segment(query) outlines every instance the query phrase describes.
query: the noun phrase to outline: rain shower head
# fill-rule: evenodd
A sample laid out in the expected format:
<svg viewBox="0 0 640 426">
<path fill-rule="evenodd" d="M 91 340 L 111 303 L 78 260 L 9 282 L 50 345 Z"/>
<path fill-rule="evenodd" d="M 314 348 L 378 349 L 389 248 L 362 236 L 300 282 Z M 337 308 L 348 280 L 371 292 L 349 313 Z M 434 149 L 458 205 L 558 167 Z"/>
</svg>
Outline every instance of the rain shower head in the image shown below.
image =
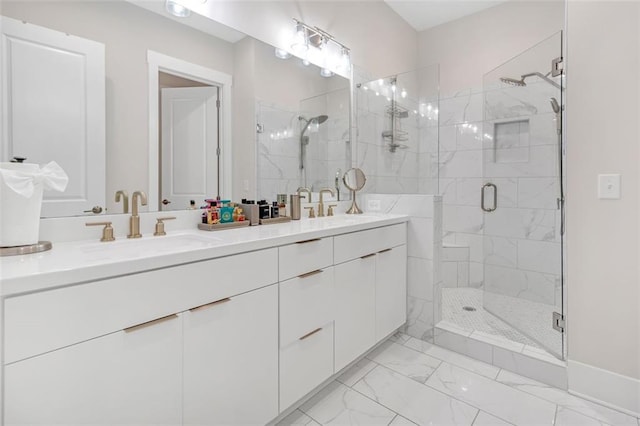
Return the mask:
<svg viewBox="0 0 640 426">
<path fill-rule="evenodd" d="M 517 80 L 512 78 L 506 77 L 501 77 L 500 80 L 504 83 L 515 86 L 517 86 L 521 87 L 526 86 L 526 84 L 523 77 L 521 80 Z"/>
<path fill-rule="evenodd" d="M 319 115 L 308 120 L 304 117 L 299 115 L 298 119 L 301 121 L 305 121 L 306 125 L 305 126 L 301 132 L 301 136 L 303 135 L 311 124 L 321 124 L 325 122 L 328 118 L 328 116 L 326 115 Z"/>
</svg>

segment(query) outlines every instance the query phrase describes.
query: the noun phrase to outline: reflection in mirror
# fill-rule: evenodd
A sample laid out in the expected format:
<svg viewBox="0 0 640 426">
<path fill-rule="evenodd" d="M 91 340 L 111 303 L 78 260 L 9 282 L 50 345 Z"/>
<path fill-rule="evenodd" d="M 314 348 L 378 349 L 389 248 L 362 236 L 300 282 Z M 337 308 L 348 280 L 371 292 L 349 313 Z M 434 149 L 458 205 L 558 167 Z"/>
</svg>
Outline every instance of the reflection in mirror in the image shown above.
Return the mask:
<svg viewBox="0 0 640 426">
<path fill-rule="evenodd" d="M 349 81 L 341 77 L 322 77 L 317 67 L 303 65 L 299 59 L 282 60 L 275 57 L 273 47 L 196 14 L 178 21 L 165 12 L 164 1 L 144 2 L 118 0 L 81 2 L 73 1 L 3 1 L 2 15 L 37 26 L 104 45 L 104 98 L 101 103 L 105 118 L 102 131 L 105 142 L 101 164 L 90 169 L 101 170 L 105 183 L 96 188 L 104 201 L 107 213 L 121 213 L 124 207 L 115 201 L 115 192 L 143 190 L 150 196 L 149 210 L 166 209 L 160 201 L 167 199 L 169 209 L 187 209 L 193 199 L 198 207 L 204 198 L 218 195 L 218 190 L 188 188 L 189 182 L 213 181 L 216 177 L 188 174 L 196 157 L 201 161 L 207 156 L 180 150 L 180 146 L 203 146 L 204 135 L 195 142 L 176 144 L 168 152 L 163 141 L 189 133 L 184 129 L 169 129 L 171 137 L 165 137 L 155 156 L 151 154 L 149 138 L 157 134 L 158 142 L 166 121 L 157 116 L 158 125 L 153 126 L 148 115 L 149 101 L 148 52 L 154 52 L 227 75 L 233 78 L 234 117 L 232 123 L 230 110 L 221 112 L 221 139 L 230 138 L 233 125 L 234 140 L 255 138 L 256 118 L 266 131 L 258 134 L 256 147 L 261 164 L 256 164 L 256 156 L 242 149 L 234 151 L 235 176 L 257 177 L 260 192 L 247 194 L 275 200 L 277 193 L 293 193 L 304 177 L 309 186 L 334 188 L 336 172 L 350 167 L 349 114 L 350 96 Z M 160 188 L 176 176 L 181 176 L 180 198 L 166 195 Z M 297 117 L 312 118 L 322 115 L 328 116 L 324 123 L 312 122 L 302 136 L 305 122 Z M 79 215 L 95 206 L 94 201 L 73 210 L 56 215 Z M 167 83 L 158 75 L 157 98 L 161 89 L 186 85 L 182 83 Z M 305 141 L 307 168 L 301 169 L 299 163 L 301 140 Z M 283 143 L 276 135 L 284 130 L 290 131 L 291 143 Z M 231 161 L 231 149 L 223 150 L 221 162 Z M 69 183 L 71 187 L 86 184 L 81 178 Z M 167 176 L 166 163 L 170 159 L 174 168 Z M 253 184 L 244 182 L 235 187 L 253 188 Z M 222 197 L 236 195 L 222 188 Z M 216 162 L 215 158 L 206 160 L 207 167 Z M 246 64 L 253 63 L 254 68 L 249 74 Z M 41 62 L 32 66 L 47 69 Z M 74 151 L 74 157 L 81 161 L 82 156 Z M 178 73 L 167 72 L 173 76 L 184 77 Z M 231 187 L 230 177 L 224 187 Z"/>
<path fill-rule="evenodd" d="M 346 171 L 343 178 L 344 184 L 352 193 L 352 206 L 347 210 L 346 214 L 359 214 L 363 213 L 356 203 L 356 192 L 360 190 L 365 186 L 366 182 L 366 177 L 364 173 L 361 169 L 357 168 L 352 168 Z"/>
</svg>

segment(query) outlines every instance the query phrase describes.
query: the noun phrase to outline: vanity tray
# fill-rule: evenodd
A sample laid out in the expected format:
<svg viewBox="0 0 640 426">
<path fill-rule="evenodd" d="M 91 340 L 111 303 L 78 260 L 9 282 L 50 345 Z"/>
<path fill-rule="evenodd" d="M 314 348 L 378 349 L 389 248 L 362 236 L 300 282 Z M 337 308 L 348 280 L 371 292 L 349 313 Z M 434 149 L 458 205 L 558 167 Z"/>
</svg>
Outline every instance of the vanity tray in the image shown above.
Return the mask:
<svg viewBox="0 0 640 426">
<path fill-rule="evenodd" d="M 224 223 L 211 224 L 207 224 L 199 223 L 198 225 L 198 229 L 206 231 L 212 231 L 229 229 L 236 228 L 246 227 L 250 225 L 250 222 L 245 220 L 246 221 L 240 221 Z"/>
<path fill-rule="evenodd" d="M 259 221 L 260 225 L 274 224 L 281 223 L 290 222 L 292 217 L 288 216 L 280 216 L 282 217 L 264 219 L 260 219 Z"/>
</svg>

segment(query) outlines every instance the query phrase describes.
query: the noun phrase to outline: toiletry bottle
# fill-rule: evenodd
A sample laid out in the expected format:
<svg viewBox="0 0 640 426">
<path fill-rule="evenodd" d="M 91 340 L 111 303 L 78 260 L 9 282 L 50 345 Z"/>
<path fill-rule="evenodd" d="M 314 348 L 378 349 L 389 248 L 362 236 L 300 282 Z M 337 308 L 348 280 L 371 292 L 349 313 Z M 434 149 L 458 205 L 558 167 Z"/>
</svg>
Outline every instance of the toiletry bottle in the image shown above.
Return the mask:
<svg viewBox="0 0 640 426">
<path fill-rule="evenodd" d="M 271 209 L 271 213 L 270 217 L 273 218 L 278 218 L 279 216 L 279 206 L 277 201 L 274 201 L 272 204 Z"/>
<path fill-rule="evenodd" d="M 291 219 L 294 220 L 300 220 L 301 212 L 300 196 L 297 194 L 293 194 L 291 195 L 290 196 L 290 209 Z"/>
</svg>

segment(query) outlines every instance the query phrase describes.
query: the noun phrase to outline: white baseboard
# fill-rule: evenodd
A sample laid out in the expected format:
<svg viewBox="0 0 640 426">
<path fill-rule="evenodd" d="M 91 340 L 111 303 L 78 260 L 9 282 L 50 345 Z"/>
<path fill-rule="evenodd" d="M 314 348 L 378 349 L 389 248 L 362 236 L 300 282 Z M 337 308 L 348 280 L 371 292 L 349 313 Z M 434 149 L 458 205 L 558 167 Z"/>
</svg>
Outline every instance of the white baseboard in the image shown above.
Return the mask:
<svg viewBox="0 0 640 426">
<path fill-rule="evenodd" d="M 633 378 L 576 361 L 568 360 L 568 378 L 569 392 L 579 396 L 634 416 L 640 416 L 640 379 Z"/>
</svg>

